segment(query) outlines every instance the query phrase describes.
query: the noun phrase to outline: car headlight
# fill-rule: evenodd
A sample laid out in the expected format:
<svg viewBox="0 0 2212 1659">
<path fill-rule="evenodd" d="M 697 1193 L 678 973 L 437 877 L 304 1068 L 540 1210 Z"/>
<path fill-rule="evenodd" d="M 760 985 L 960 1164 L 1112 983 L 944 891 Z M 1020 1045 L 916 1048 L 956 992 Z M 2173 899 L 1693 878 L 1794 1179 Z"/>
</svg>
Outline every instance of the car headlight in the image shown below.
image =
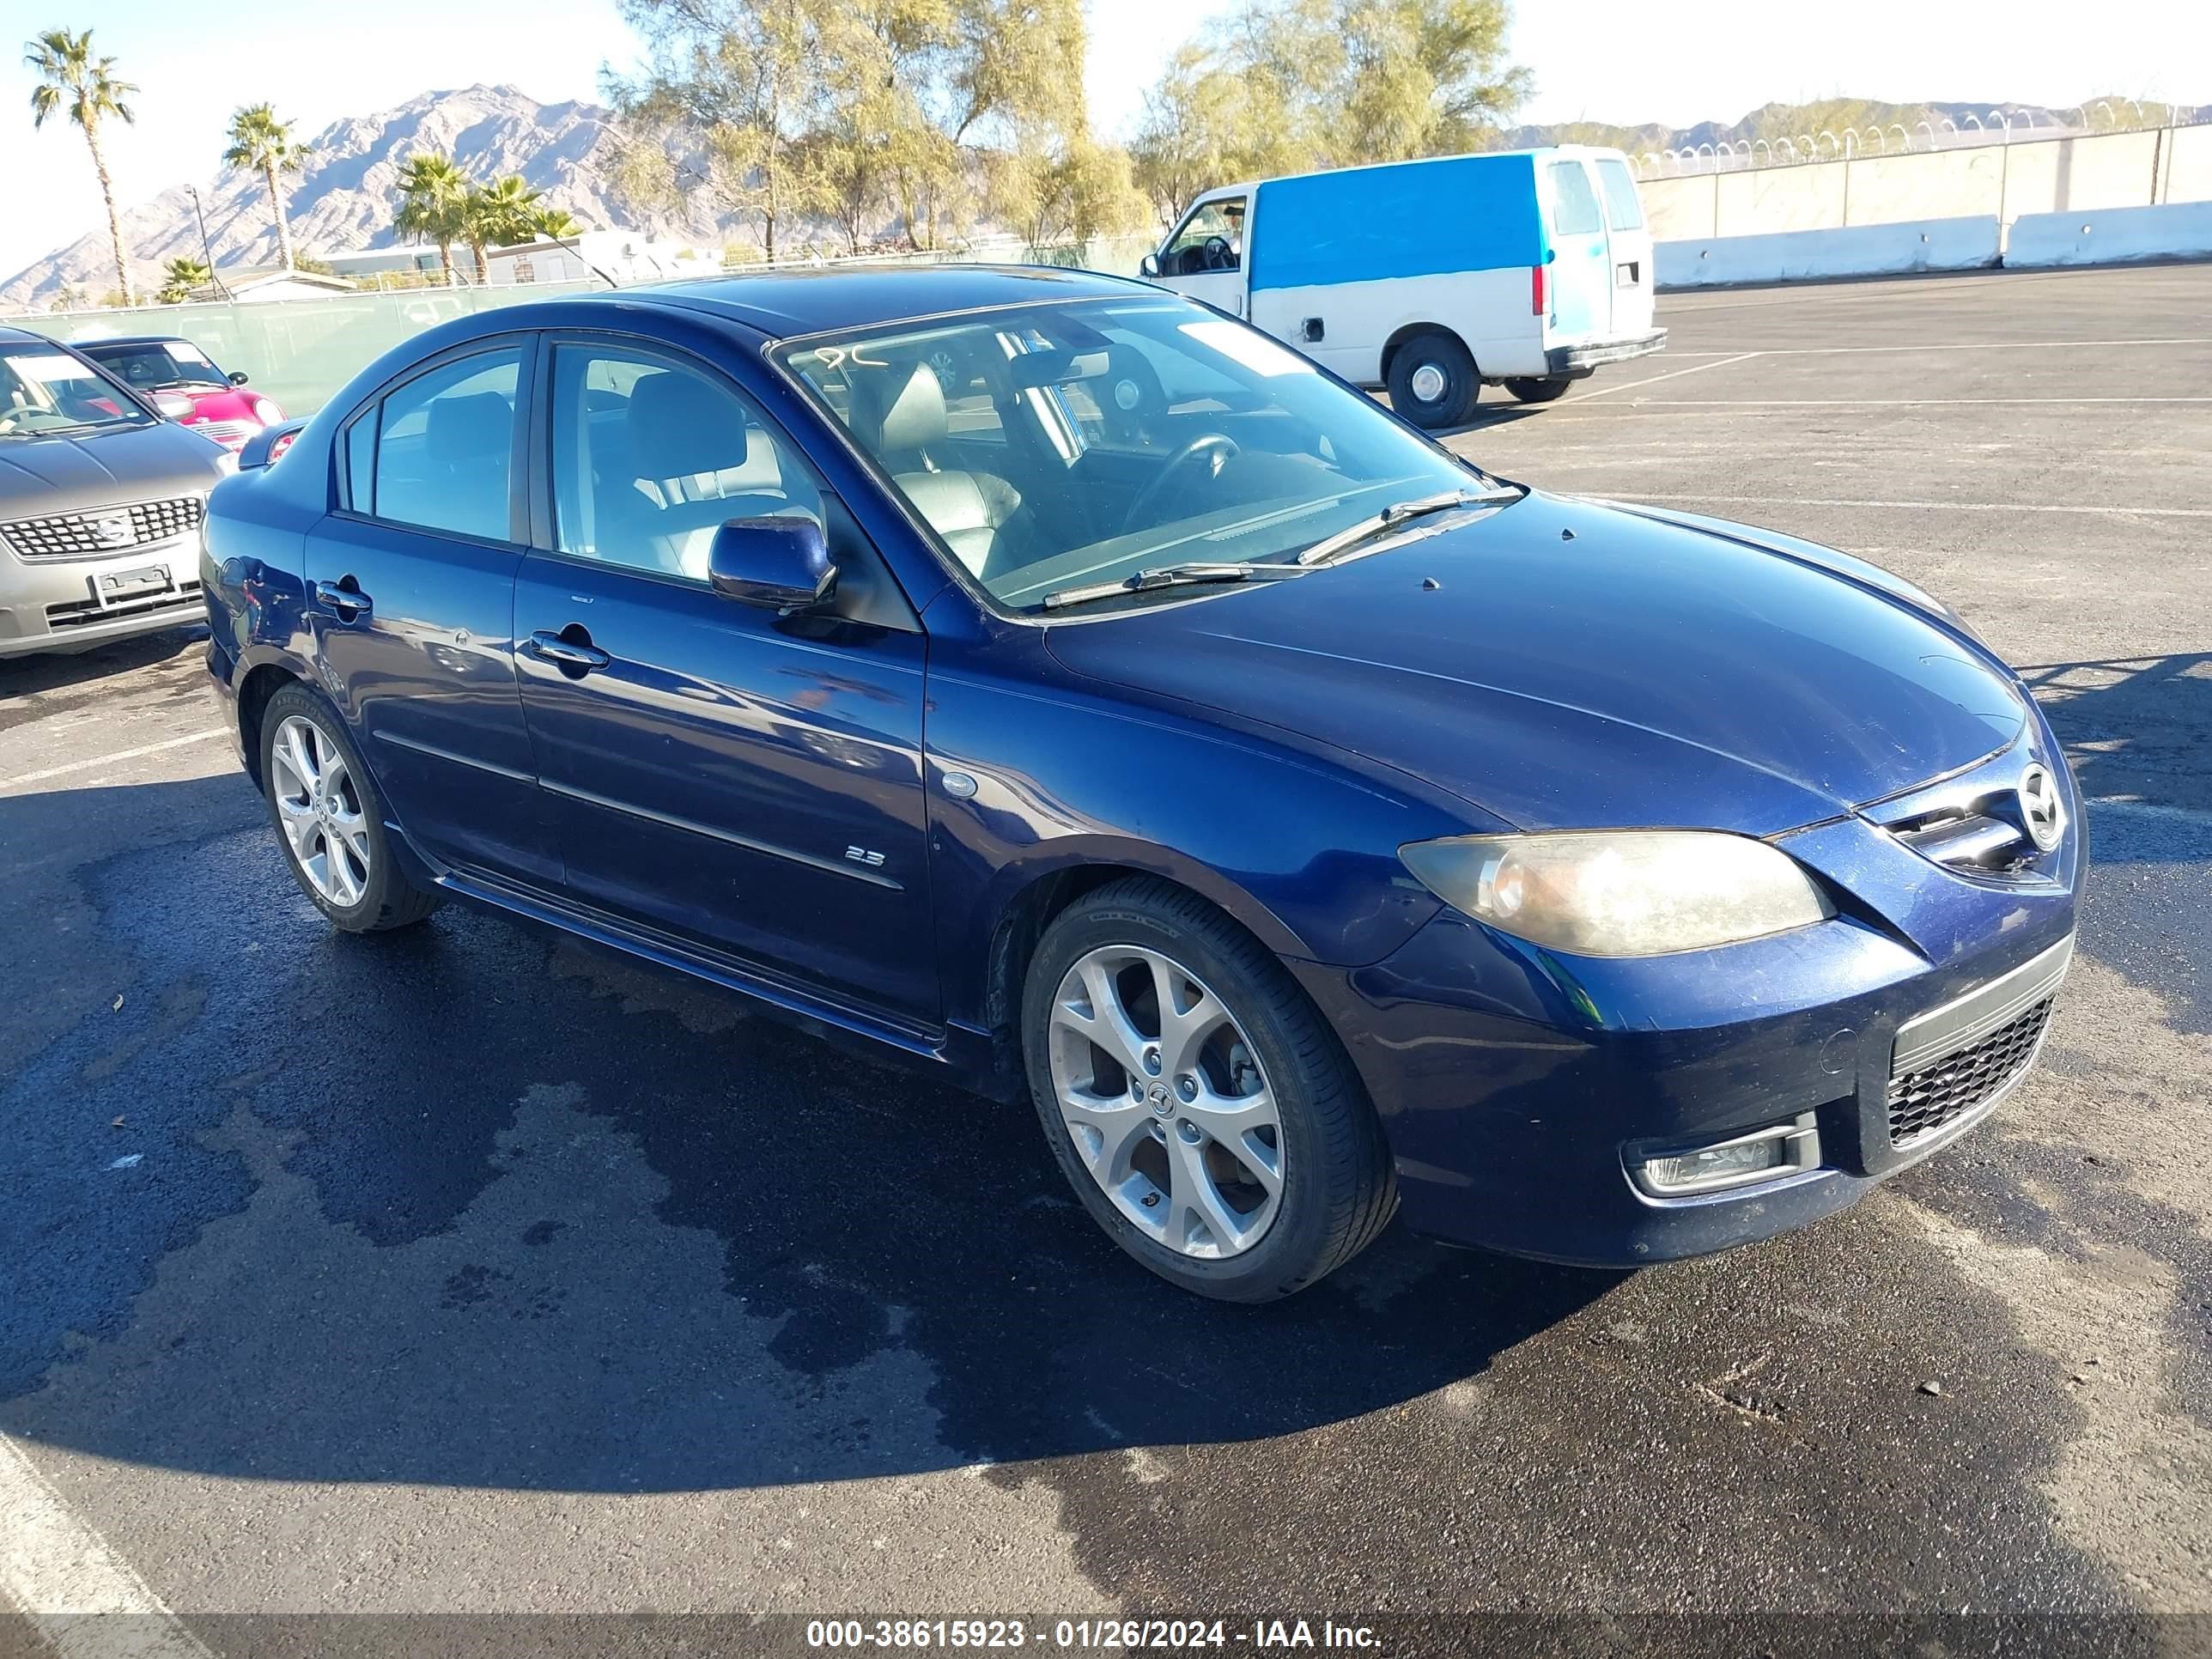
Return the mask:
<svg viewBox="0 0 2212 1659">
<path fill-rule="evenodd" d="M 1732 834 L 1686 830 L 1583 832 L 1453 837 L 1401 847 L 1401 861 L 1432 893 L 1468 915 L 1531 943 L 1578 954 L 1605 957 L 1643 957 L 1700 949 L 1766 935 L 1816 922 L 1835 913 L 1826 897 L 1794 860 L 1762 842 Z"/>
<path fill-rule="evenodd" d="M 285 417 L 282 408 L 273 400 L 264 398 L 256 398 L 252 401 L 251 407 L 256 418 L 265 427 L 281 424 Z"/>
</svg>

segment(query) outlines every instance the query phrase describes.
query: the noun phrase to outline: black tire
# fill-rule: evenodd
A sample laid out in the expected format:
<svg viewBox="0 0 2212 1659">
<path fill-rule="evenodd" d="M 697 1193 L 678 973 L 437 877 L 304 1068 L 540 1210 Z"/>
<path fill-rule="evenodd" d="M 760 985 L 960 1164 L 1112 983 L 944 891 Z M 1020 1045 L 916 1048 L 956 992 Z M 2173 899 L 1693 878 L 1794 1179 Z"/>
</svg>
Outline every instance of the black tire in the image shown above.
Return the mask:
<svg viewBox="0 0 2212 1659">
<path fill-rule="evenodd" d="M 1547 403 L 1563 396 L 1573 382 L 1568 378 L 1508 378 L 1502 383 L 1509 393 L 1520 402 L 1534 404 Z"/>
<path fill-rule="evenodd" d="M 1474 360 L 1462 343 L 1449 333 L 1431 330 L 1404 342 L 1392 358 L 1387 379 L 1393 410 L 1425 429 L 1440 429 L 1462 424 L 1471 416 L 1480 396 L 1480 382 Z M 1443 378 L 1443 388 L 1434 399 L 1419 398 L 1414 389 L 1415 376 L 1425 368 L 1433 368 Z"/>
<path fill-rule="evenodd" d="M 384 805 L 372 777 L 343 721 L 323 697 L 301 684 L 283 686 L 270 699 L 263 713 L 260 733 L 260 760 L 264 796 L 289 868 L 303 892 L 341 930 L 356 933 L 395 930 L 419 924 L 438 908 L 442 896 L 416 886 L 398 864 L 384 827 Z M 279 732 L 289 719 L 310 721 L 323 741 L 341 757 L 362 819 L 370 852 L 367 878 L 356 901 L 343 905 L 319 890 L 293 850 L 278 804 L 279 790 L 275 754 Z"/>
<path fill-rule="evenodd" d="M 1140 1264 L 1174 1284 L 1208 1297 L 1249 1304 L 1280 1299 L 1316 1282 L 1370 1245 L 1396 1212 L 1394 1165 L 1377 1118 L 1340 1041 L 1278 960 L 1252 936 L 1198 896 L 1156 878 L 1131 878 L 1100 888 L 1068 907 L 1045 931 L 1030 967 L 1023 998 L 1021 1034 L 1030 1090 L 1048 1142 L 1072 1188 L 1098 1224 Z M 1073 965 L 1093 950 L 1119 945 L 1160 951 L 1195 975 L 1224 1004 L 1250 1043 L 1273 1097 L 1280 1125 L 1282 1188 L 1275 1217 L 1258 1241 L 1238 1254 L 1217 1260 L 1188 1256 L 1147 1237 L 1119 1211 L 1083 1161 L 1060 1110 L 1052 1077 L 1048 1033 L 1054 997 Z"/>
</svg>

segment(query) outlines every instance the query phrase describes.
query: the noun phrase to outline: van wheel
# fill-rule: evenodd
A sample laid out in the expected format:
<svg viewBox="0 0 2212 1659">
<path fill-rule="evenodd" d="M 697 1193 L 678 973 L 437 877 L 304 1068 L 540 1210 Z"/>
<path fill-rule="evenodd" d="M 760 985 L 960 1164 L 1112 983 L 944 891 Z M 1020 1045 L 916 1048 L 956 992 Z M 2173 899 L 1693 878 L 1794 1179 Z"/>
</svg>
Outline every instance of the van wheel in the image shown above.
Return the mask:
<svg viewBox="0 0 2212 1659">
<path fill-rule="evenodd" d="M 1534 404 L 1551 402 L 1564 395 L 1572 383 L 1567 378 L 1508 378 L 1503 383 L 1509 393 L 1520 402 Z"/>
<path fill-rule="evenodd" d="M 1276 1300 L 1316 1282 L 1371 1243 L 1397 1207 L 1393 1164 L 1379 1122 L 1340 1042 L 1279 962 L 1257 941 L 1194 894 L 1144 877 L 1104 885 L 1061 912 L 1040 939 L 1024 987 L 1021 1025 L 1027 1079 L 1048 1139 L 1073 1189 L 1100 1227 L 1154 1274 L 1205 1297 L 1247 1304 Z"/>
<path fill-rule="evenodd" d="M 1479 398 L 1480 383 L 1472 356 L 1455 337 L 1435 330 L 1408 339 L 1393 356 L 1387 379 L 1393 410 L 1419 426 L 1431 430 L 1459 425 L 1469 417 Z"/>
</svg>

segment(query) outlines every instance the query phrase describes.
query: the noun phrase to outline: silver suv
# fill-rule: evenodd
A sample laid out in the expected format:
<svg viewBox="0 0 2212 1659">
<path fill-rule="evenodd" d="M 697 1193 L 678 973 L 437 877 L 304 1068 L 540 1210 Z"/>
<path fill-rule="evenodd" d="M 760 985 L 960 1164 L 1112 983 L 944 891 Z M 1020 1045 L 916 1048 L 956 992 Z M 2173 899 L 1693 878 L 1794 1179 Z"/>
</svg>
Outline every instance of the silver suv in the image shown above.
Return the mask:
<svg viewBox="0 0 2212 1659">
<path fill-rule="evenodd" d="M 27 331 L 0 328 L 0 659 L 37 651 L 76 651 L 114 639 L 186 625 L 204 619 L 198 570 L 202 522 L 207 493 L 236 463 L 221 447 L 178 424 L 73 349 Z"/>
</svg>

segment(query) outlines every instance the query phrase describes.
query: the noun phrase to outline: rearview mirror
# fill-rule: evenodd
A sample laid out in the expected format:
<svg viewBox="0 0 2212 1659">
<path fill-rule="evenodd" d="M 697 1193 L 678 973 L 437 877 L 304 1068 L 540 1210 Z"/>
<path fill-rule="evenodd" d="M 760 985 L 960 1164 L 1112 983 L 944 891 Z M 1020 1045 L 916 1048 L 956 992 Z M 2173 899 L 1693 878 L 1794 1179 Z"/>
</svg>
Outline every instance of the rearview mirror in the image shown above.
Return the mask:
<svg viewBox="0 0 2212 1659">
<path fill-rule="evenodd" d="M 228 383 L 234 386 L 243 386 L 248 383 L 249 376 L 246 371 L 231 371 L 228 376 Z"/>
<path fill-rule="evenodd" d="M 1157 254 L 1147 252 L 1139 261 L 1139 275 L 1148 278 L 1157 278 L 1160 274 L 1160 264 Z"/>
<path fill-rule="evenodd" d="M 166 419 L 177 420 L 191 414 L 195 406 L 192 398 L 185 394 L 172 392 L 156 392 L 151 397 L 155 410 Z"/>
<path fill-rule="evenodd" d="M 726 598 L 790 615 L 823 605 L 835 591 L 838 570 L 829 556 L 823 527 L 811 518 L 794 516 L 732 520 L 717 529 L 709 551 L 708 578 L 714 591 Z"/>
</svg>

